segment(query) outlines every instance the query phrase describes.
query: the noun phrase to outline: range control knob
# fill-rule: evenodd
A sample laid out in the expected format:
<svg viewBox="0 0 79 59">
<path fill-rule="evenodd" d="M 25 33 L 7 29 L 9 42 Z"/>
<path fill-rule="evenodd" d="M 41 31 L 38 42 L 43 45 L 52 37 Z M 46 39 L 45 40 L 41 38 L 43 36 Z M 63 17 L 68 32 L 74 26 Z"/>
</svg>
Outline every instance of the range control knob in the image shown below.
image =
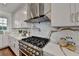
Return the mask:
<svg viewBox="0 0 79 59">
<path fill-rule="evenodd" d="M 37 51 L 33 50 L 32 52 L 35 53 Z"/>
<path fill-rule="evenodd" d="M 40 53 L 38 52 L 36 52 L 35 55 L 39 56 Z"/>
<path fill-rule="evenodd" d="M 32 48 L 29 50 L 32 51 Z"/>
<path fill-rule="evenodd" d="M 29 46 L 28 49 L 29 50 L 30 50 Z"/>
<path fill-rule="evenodd" d="M 24 47 L 27 48 L 26 44 Z"/>
</svg>

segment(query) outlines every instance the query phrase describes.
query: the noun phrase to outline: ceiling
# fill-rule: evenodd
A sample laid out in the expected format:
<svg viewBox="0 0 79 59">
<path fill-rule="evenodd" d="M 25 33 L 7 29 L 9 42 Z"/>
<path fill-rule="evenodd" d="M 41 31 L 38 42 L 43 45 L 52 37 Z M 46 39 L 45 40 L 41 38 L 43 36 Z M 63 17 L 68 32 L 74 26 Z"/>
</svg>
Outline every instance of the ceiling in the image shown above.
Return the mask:
<svg viewBox="0 0 79 59">
<path fill-rule="evenodd" d="M 3 4 L 5 3 L 0 3 L 0 10 L 3 11 L 12 13 L 17 11 L 19 9 L 25 5 L 24 3 L 9 3 Z"/>
</svg>

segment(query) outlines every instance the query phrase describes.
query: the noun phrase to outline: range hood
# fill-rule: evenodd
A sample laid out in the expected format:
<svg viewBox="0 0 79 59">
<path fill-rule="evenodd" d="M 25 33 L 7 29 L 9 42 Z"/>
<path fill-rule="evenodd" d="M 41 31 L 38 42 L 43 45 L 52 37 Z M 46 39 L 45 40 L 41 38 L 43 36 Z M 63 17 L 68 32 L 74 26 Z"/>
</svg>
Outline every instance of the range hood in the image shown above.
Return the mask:
<svg viewBox="0 0 79 59">
<path fill-rule="evenodd" d="M 35 4 L 36 3 L 32 3 L 28 5 L 30 13 L 31 16 L 23 22 L 33 23 L 37 23 L 50 21 L 50 20 L 46 15 L 45 13 L 44 15 L 44 4 L 43 3 L 39 3 Z"/>
<path fill-rule="evenodd" d="M 41 16 L 37 16 L 33 18 L 28 19 L 30 20 L 25 20 L 25 22 L 32 23 L 37 23 L 44 22 L 48 22 L 49 21 L 50 22 L 49 18 L 45 15 L 39 15 Z"/>
</svg>

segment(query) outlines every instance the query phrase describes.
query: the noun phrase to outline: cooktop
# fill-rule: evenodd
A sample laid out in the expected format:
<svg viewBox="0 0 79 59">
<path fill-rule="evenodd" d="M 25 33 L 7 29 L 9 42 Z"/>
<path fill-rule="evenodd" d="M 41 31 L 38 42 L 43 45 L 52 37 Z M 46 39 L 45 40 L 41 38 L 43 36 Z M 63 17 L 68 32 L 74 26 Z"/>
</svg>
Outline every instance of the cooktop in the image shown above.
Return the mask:
<svg viewBox="0 0 79 59">
<path fill-rule="evenodd" d="M 40 37 L 32 36 L 33 37 L 24 38 L 21 40 L 27 42 L 31 44 L 40 48 L 43 48 L 49 41 L 49 39 Z"/>
</svg>

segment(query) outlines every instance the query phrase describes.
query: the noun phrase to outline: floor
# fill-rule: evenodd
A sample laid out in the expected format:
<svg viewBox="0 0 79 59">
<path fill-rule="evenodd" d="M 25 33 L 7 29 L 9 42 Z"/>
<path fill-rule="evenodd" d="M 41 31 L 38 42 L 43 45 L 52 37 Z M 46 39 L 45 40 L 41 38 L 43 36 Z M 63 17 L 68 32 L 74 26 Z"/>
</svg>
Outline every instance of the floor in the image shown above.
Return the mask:
<svg viewBox="0 0 79 59">
<path fill-rule="evenodd" d="M 3 48 L 5 49 L 0 49 L 0 56 L 14 56 L 16 55 L 12 52 L 10 48 Z"/>
</svg>

